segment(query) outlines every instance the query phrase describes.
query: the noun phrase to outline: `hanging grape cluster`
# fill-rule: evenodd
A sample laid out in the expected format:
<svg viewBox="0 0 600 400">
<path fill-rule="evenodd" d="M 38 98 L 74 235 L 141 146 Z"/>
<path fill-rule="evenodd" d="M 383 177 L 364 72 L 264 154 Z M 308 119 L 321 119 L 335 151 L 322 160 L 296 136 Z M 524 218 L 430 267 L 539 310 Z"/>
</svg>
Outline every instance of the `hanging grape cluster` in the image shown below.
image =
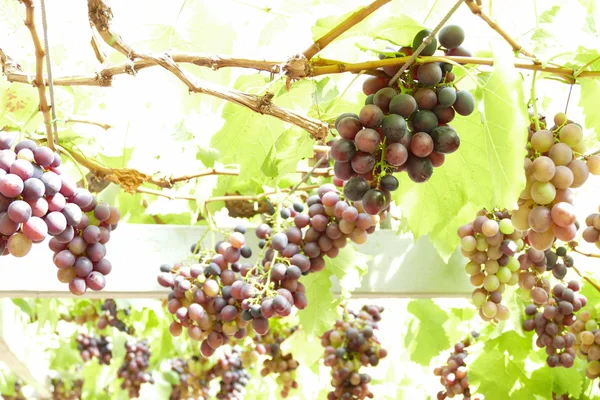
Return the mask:
<svg viewBox="0 0 600 400">
<path fill-rule="evenodd" d="M 358 244 L 365 243 L 369 233 L 374 232 L 376 225 L 385 214 L 371 215 L 364 202 L 350 202 L 329 183 L 319 187 L 316 195 L 310 196 L 304 204 L 286 199 L 279 205 L 277 214 L 270 218 L 270 224 L 260 224 L 255 232 L 259 240 L 260 255 L 255 265 L 242 260 L 251 257 L 252 249 L 245 244 L 246 227 L 238 227 L 212 249 L 200 249 L 198 245 L 193 245 L 193 254 L 183 262 L 172 266 L 164 265 L 158 278 L 159 284 L 172 290 L 168 298 L 167 309 L 177 318 L 171 325 L 171 333 L 178 337 L 186 327 L 189 338 L 201 342 L 201 353 L 208 357 L 219 347 L 229 342 L 230 338 L 241 339 L 247 335 L 250 323 L 254 332 L 262 336 L 269 331 L 269 317 L 290 315 L 294 307 L 304 309 L 307 305 L 304 285 L 300 282 L 301 276 L 323 270 L 325 266 L 325 256 L 336 257 L 340 249 L 346 245 L 349 239 Z"/>
<path fill-rule="evenodd" d="M 130 334 L 134 333 L 133 327 L 128 327 L 123 320 L 119 318 L 119 313 L 123 313 L 123 316 L 128 316 L 130 313 L 129 307 L 122 310 L 117 310 L 117 306 L 116 302 L 112 299 L 106 299 L 101 306 L 101 310 L 103 313 L 98 319 L 97 324 L 97 328 L 101 330 L 106 328 L 107 326 L 111 326 L 122 332 L 126 332 Z"/>
<path fill-rule="evenodd" d="M 444 386 L 444 390 L 437 393 L 437 400 L 443 400 L 447 398 L 453 398 L 458 396 L 462 396 L 463 400 L 477 400 L 477 397 L 472 397 L 469 385 L 467 365 L 465 361 L 468 355 L 467 349 L 471 344 L 471 337 L 459 342 L 454 345 L 454 350 L 448 358 L 445 365 L 434 369 L 434 375 L 440 377 L 440 383 Z M 479 333 L 472 332 L 473 339 L 477 337 Z"/>
<path fill-rule="evenodd" d="M 515 255 L 524 248 L 522 233 L 514 228 L 508 211 L 497 211 L 490 213 L 483 209 L 473 222 L 459 228 L 458 234 L 461 239 L 462 253 L 470 260 L 464 268 L 470 278 L 471 285 L 479 287 L 472 292 L 472 301 L 479 310 L 479 315 L 486 321 L 492 320 L 499 321 L 508 319 L 510 314 L 509 309 L 501 303 L 506 285 L 511 286 L 518 284 L 520 264 Z"/>
<path fill-rule="evenodd" d="M 241 356 L 241 350 L 237 347 L 233 347 L 230 352 L 223 355 L 211 369 L 208 374 L 211 379 L 220 379 L 220 389 L 215 398 L 221 400 L 243 400 L 246 386 L 250 378 L 250 376 L 243 366 Z"/>
<path fill-rule="evenodd" d="M 600 248 L 600 213 L 592 213 L 586 217 L 585 221 L 586 227 L 582 233 L 582 237 L 586 242 L 591 243 L 595 243 L 596 247 Z M 593 156 L 596 157 L 600 157 L 600 156 Z M 589 163 L 590 158 L 587 163 Z M 599 209 L 600 212 L 600 206 Z"/>
<path fill-rule="evenodd" d="M 96 337 L 83 333 L 81 333 L 76 336 L 77 347 L 80 352 L 81 357 L 84 362 L 87 362 L 94 358 L 97 358 L 100 364 L 110 365 L 112 357 L 112 348 L 113 350 L 112 342 L 105 336 Z"/>
<path fill-rule="evenodd" d="M 144 339 L 140 341 L 129 340 L 125 343 L 126 355 L 123 363 L 118 370 L 118 377 L 123 379 L 121 388 L 128 391 L 130 398 L 135 398 L 139 397 L 142 384 L 147 383 L 155 383 L 151 373 L 145 371 L 149 368 L 150 349 L 148 341 Z"/>
<path fill-rule="evenodd" d="M 570 333 L 574 334 L 576 340 L 573 348 L 576 352 L 578 357 L 587 361 L 586 372 L 586 376 L 592 380 L 600 377 L 600 332 L 597 312 L 594 307 L 590 307 L 580 312 L 577 316 L 577 320 L 568 328 Z"/>
<path fill-rule="evenodd" d="M 34 243 L 42 242 L 48 235 L 52 236 L 49 245 L 54 254 L 53 261 L 59 269 L 57 273 L 59 281 L 69 284 L 69 290 L 76 295 L 81 295 L 89 288 L 93 290 L 102 290 L 106 284 L 105 277 L 111 270 L 112 266 L 106 258 L 106 244 L 110 238 L 110 232 L 116 228 L 120 218 L 119 210 L 104 203 L 97 203 L 96 198 L 88 191 L 77 187 L 75 182 L 60 171 L 61 159 L 59 154 L 44 146 L 39 146 L 31 140 L 22 140 L 12 149 L 13 136 L 0 132 L 0 255 L 10 254 L 16 257 L 24 257 L 29 253 Z"/>
<path fill-rule="evenodd" d="M 334 161 L 335 178 L 353 188 L 351 193 L 345 192 L 348 199 L 362 202 L 369 213 L 369 206 L 375 197 L 387 198 L 390 192 L 398 189 L 400 183 L 392 173 L 406 171 L 413 182 L 425 182 L 432 176 L 434 167 L 439 167 L 445 162 L 445 155 L 456 151 L 460 144 L 459 134 L 448 124 L 454 119 L 456 113 L 466 116 L 474 112 L 474 99 L 469 91 L 455 89 L 451 64 L 435 62 L 412 65 L 399 80 L 390 85 L 390 78 L 370 77 L 363 83 L 363 92 L 368 96 L 359 114 L 343 113 L 335 120 L 335 128 L 341 137 L 332 144 L 330 153 Z M 460 26 L 450 25 L 440 30 L 439 39 L 447 55 L 471 55 L 461 47 L 465 34 Z M 424 29 L 415 36 L 412 47 L 402 47 L 396 55 L 410 55 L 419 46 L 430 31 Z M 437 49 L 437 42 L 435 37 L 420 55 L 433 55 Z M 401 66 L 383 67 L 384 72 L 390 76 L 396 75 Z"/>
<path fill-rule="evenodd" d="M 365 305 L 359 313 L 347 312 L 343 320 L 337 320 L 334 328 L 325 332 L 321 339 L 321 343 L 325 349 L 324 354 L 324 364 L 332 369 L 331 373 L 333 390 L 328 393 L 328 400 L 343 399 L 356 399 L 375 398 L 367 386 L 371 379 L 368 374 L 359 372 L 363 367 L 379 365 L 379 360 L 387 356 L 387 351 L 382 348 L 375 335 L 378 326 L 377 322 L 381 320 L 382 307 L 371 305 Z"/>
<path fill-rule="evenodd" d="M 71 383 L 63 379 L 59 378 L 51 378 L 52 396 L 52 400 L 79 400 L 82 398 L 83 386 L 84 381 L 82 379 L 78 379 Z"/>
<path fill-rule="evenodd" d="M 205 374 L 203 370 L 203 364 L 198 356 L 193 356 L 190 360 L 186 360 L 179 358 L 169 360 L 171 370 L 177 374 L 179 378 L 179 384 L 172 384 L 172 392 L 170 400 L 177 400 L 181 399 L 192 400 L 205 400 L 209 399 L 209 391 L 208 383 L 205 378 Z"/>
</svg>

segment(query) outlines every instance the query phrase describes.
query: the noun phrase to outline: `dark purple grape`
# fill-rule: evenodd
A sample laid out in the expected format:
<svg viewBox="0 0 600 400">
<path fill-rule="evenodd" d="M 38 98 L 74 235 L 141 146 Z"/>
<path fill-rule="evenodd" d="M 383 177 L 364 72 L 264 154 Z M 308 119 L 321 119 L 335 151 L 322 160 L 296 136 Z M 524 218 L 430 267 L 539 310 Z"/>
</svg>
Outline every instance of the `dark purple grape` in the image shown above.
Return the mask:
<svg viewBox="0 0 600 400">
<path fill-rule="evenodd" d="M 331 144 L 330 154 L 333 159 L 340 162 L 346 162 L 350 161 L 356 152 L 356 147 L 353 141 L 348 140 L 341 138 Z"/>
<path fill-rule="evenodd" d="M 384 114 L 382 110 L 378 107 L 374 105 L 365 105 L 361 110 L 359 114 L 359 118 L 361 123 L 364 127 L 376 129 L 382 124 L 384 118 Z"/>
<path fill-rule="evenodd" d="M 431 133 L 431 138 L 433 139 L 434 147 L 434 151 L 439 153 L 448 154 L 452 153 L 458 149 L 460 145 L 460 139 L 456 131 L 450 126 L 439 126 L 434 129 Z"/>
<path fill-rule="evenodd" d="M 288 239 L 285 233 L 279 232 L 272 236 L 271 245 L 274 250 L 281 251 L 288 245 Z"/>
<path fill-rule="evenodd" d="M 419 109 L 422 110 L 433 110 L 438 102 L 437 96 L 434 90 L 427 88 L 420 88 L 413 93 L 414 98 Z"/>
<path fill-rule="evenodd" d="M 446 25 L 439 31 L 438 36 L 439 41 L 440 45 L 448 49 L 458 48 L 463 42 L 465 38 L 465 32 L 460 26 L 456 25 Z"/>
<path fill-rule="evenodd" d="M 405 146 L 400 143 L 392 143 L 386 147 L 385 161 L 394 166 L 399 166 L 404 164 L 408 158 L 408 152 Z"/>
<path fill-rule="evenodd" d="M 345 163 L 337 161 L 335 161 L 334 164 L 334 176 L 344 181 L 348 180 L 353 176 L 356 174 L 350 162 L 345 162 Z"/>
<path fill-rule="evenodd" d="M 451 49 L 450 49 L 444 53 L 448 56 L 457 57 L 472 57 L 472 53 L 468 50 L 463 47 L 459 46 L 459 47 Z"/>
<path fill-rule="evenodd" d="M 386 139 L 387 144 L 398 142 L 406 135 L 407 129 L 405 118 L 401 116 L 396 114 L 390 114 L 383 119 L 382 126 L 382 131 Z"/>
<path fill-rule="evenodd" d="M 441 106 L 445 107 L 449 107 L 453 105 L 456 100 L 456 90 L 451 86 L 446 86 L 439 89 L 438 94 L 438 101 Z"/>
<path fill-rule="evenodd" d="M 267 333 L 269 329 L 269 321 L 265 318 L 260 317 L 262 318 L 256 318 L 252 320 L 252 325 L 254 329 L 255 332 L 259 335 L 263 335 Z"/>
<path fill-rule="evenodd" d="M 350 116 L 343 118 L 340 122 L 336 124 L 336 128 L 340 136 L 341 137 L 347 140 L 354 140 L 356 135 L 363 127 L 360 121 L 357 116 Z"/>
<path fill-rule="evenodd" d="M 74 266 L 74 270 L 77 276 L 84 278 L 91 272 L 93 271 L 93 265 L 91 261 L 86 257 L 78 257 L 75 262 Z"/>
<path fill-rule="evenodd" d="M 440 123 L 447 123 L 451 122 L 454 118 L 455 116 L 455 112 L 453 108 L 451 107 L 444 107 L 440 105 L 437 105 L 433 110 L 434 113 L 438 119 L 439 124 Z"/>
<path fill-rule="evenodd" d="M 23 200 L 29 201 L 33 201 L 38 199 L 42 197 L 45 193 L 45 187 L 43 183 L 40 179 L 30 178 L 25 181 L 23 190 L 21 194 Z"/>
<path fill-rule="evenodd" d="M 393 97 L 397 95 L 396 90 L 390 87 L 385 87 L 376 92 L 373 99 L 373 104 L 381 109 L 384 113 L 388 113 L 389 111 L 390 102 Z"/>
<path fill-rule="evenodd" d="M 413 96 L 406 94 L 398 94 L 392 98 L 389 105 L 389 109 L 391 113 L 397 114 L 407 119 L 417 108 L 417 104 Z"/>
<path fill-rule="evenodd" d="M 421 64 L 417 71 L 417 78 L 420 84 L 427 86 L 434 86 L 439 83 L 442 79 L 442 70 L 439 64 L 435 62 L 431 63 Z"/>
<path fill-rule="evenodd" d="M 407 172 L 410 178 L 413 182 L 420 183 L 427 181 L 432 176 L 433 172 L 433 168 L 431 162 L 428 158 L 422 158 L 411 156 L 407 162 Z"/>
<path fill-rule="evenodd" d="M 420 110 L 415 112 L 411 118 L 412 125 L 413 127 L 412 132 L 421 132 L 430 133 L 438 126 L 438 122 L 437 118 L 434 113 L 428 110 Z"/>
<path fill-rule="evenodd" d="M 373 129 L 367 128 L 359 131 L 355 138 L 356 147 L 361 151 L 368 153 L 373 153 L 380 146 L 381 140 L 379 133 Z"/>
<path fill-rule="evenodd" d="M 453 107 L 457 113 L 463 116 L 467 116 L 471 114 L 474 110 L 475 106 L 473 95 L 469 92 L 465 90 L 459 90 L 456 94 L 456 100 Z"/>
<path fill-rule="evenodd" d="M 338 129 L 338 125 L 342 119 L 343 119 L 347 117 L 352 117 L 358 120 L 358 115 L 355 115 L 357 114 L 346 112 L 348 113 L 343 113 L 337 117 L 334 123 L 335 128 L 336 130 Z"/>
<path fill-rule="evenodd" d="M 45 194 L 48 196 L 53 196 L 58 193 L 61 187 L 62 183 L 59 175 L 51 171 L 47 171 L 42 175 L 41 180 L 45 186 Z"/>
<path fill-rule="evenodd" d="M 370 189 L 370 185 L 366 179 L 362 177 L 351 177 L 346 183 L 344 187 L 344 195 L 348 200 L 353 201 L 360 201 L 363 197 L 366 192 Z"/>
<path fill-rule="evenodd" d="M 359 174 L 365 174 L 373 170 L 377 161 L 373 155 L 369 153 L 361 152 L 357 152 L 353 158 L 351 162 L 351 166 L 354 171 Z"/>
<path fill-rule="evenodd" d="M 380 184 L 381 188 L 389 192 L 397 190 L 399 186 L 399 183 L 397 178 L 390 174 L 389 174 L 380 179 Z"/>
<path fill-rule="evenodd" d="M 380 213 L 384 208 L 386 204 L 386 200 L 384 194 L 380 191 L 375 189 L 371 189 L 367 191 L 363 197 L 362 202 L 363 207 L 365 210 L 365 212 L 371 215 L 376 215 Z"/>
</svg>

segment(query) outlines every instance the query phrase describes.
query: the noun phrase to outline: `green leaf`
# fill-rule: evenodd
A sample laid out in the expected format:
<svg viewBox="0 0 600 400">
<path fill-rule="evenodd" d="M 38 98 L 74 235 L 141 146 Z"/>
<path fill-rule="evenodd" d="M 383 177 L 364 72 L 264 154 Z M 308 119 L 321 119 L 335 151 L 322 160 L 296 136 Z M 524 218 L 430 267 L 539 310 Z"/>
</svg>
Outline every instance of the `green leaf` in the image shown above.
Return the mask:
<svg viewBox="0 0 600 400">
<path fill-rule="evenodd" d="M 427 366 L 433 357 L 438 355 L 442 351 L 450 348 L 450 342 L 442 325 L 448 320 L 448 315 L 438 306 L 431 300 L 412 300 L 407 307 L 408 312 L 415 316 L 416 320 L 412 320 L 409 326 L 409 331 L 411 334 L 405 337 L 404 344 L 409 352 L 411 361 Z"/>
<path fill-rule="evenodd" d="M 281 343 L 281 350 L 283 354 L 292 354 L 293 358 L 303 365 L 309 367 L 316 363 L 318 363 L 322 356 L 323 350 L 319 338 L 315 336 L 308 336 L 304 329 L 299 329 Z"/>
<path fill-rule="evenodd" d="M 266 176 L 273 178 L 296 171 L 297 163 L 304 158 L 310 157 L 314 154 L 312 146 L 314 142 L 308 133 L 298 128 L 290 128 L 283 133 L 275 142 L 271 148 L 265 159 L 261 169 Z"/>
<path fill-rule="evenodd" d="M 404 14 L 398 15 L 393 14 L 380 24 L 380 30 L 376 38 L 380 38 L 386 40 L 399 46 L 412 46 L 413 39 L 419 31 L 423 29 L 423 26 L 412 18 Z"/>
<path fill-rule="evenodd" d="M 180 379 L 179 374 L 172 370 L 167 370 L 169 371 L 164 371 L 162 372 L 162 376 L 166 382 L 167 382 L 172 385 L 177 385 L 180 383 Z"/>
<path fill-rule="evenodd" d="M 36 305 L 31 303 L 31 299 L 12 299 L 13 304 L 17 306 L 24 312 L 32 319 L 35 317 L 36 313 Z"/>
<path fill-rule="evenodd" d="M 196 159 L 201 161 L 204 166 L 211 168 L 214 166 L 215 161 L 219 159 L 220 154 L 217 150 L 207 147 L 202 146 L 198 146 L 196 155 Z"/>
<path fill-rule="evenodd" d="M 304 277 L 302 281 L 306 289 L 305 293 L 308 299 L 308 305 L 305 309 L 298 312 L 299 321 L 302 328 L 308 336 L 319 336 L 332 327 L 339 314 L 337 310 L 339 302 L 335 297 L 332 291 L 332 284 L 330 279 L 333 272 L 325 270 L 317 274 L 310 274 Z"/>
<path fill-rule="evenodd" d="M 479 106 L 469 117 L 457 118 L 451 124 L 461 137 L 461 145 L 457 152 L 448 155 L 443 166 L 435 170 L 430 180 L 424 183 L 413 183 L 406 174 L 399 175 L 401 190 L 395 191 L 395 199 L 407 217 L 409 226 L 415 238 L 428 234 L 441 255 L 447 259 L 458 243 L 457 228 L 472 219 L 476 211 L 484 207 L 513 208 L 525 183 L 522 160 L 525 155 L 528 119 L 519 75 L 510 62 L 510 55 L 496 51 L 494 69 L 489 79 L 478 92 Z"/>
<path fill-rule="evenodd" d="M 581 372 L 574 368 L 554 368 L 550 369 L 553 383 L 552 387 L 552 391 L 558 395 L 567 393 L 575 398 L 579 398 L 582 393 L 584 377 Z"/>
<path fill-rule="evenodd" d="M 333 258 L 325 257 L 326 269 L 332 272 L 337 279 L 344 295 L 347 296 L 355 289 L 361 286 L 362 276 L 367 273 L 368 268 L 367 264 L 371 257 L 357 251 L 355 246 L 349 245 L 341 249 L 337 257 Z"/>
<path fill-rule="evenodd" d="M 600 93 L 600 82 L 598 79 L 582 78 L 578 80 L 581 87 L 581 93 L 579 105 L 583 110 L 585 118 L 585 125 L 586 129 L 594 130 L 598 139 L 600 139 L 600 114 L 598 111 L 598 93 Z"/>
<path fill-rule="evenodd" d="M 168 374 L 163 373 L 162 377 L 166 379 L 161 379 L 161 377 L 157 377 L 153 385 L 152 386 L 156 393 L 158 399 L 167 399 L 171 398 L 172 391 L 173 389 L 172 384 L 179 384 L 179 376 L 173 371 L 168 371 L 172 374 Z M 168 379 L 172 379 L 176 379 L 175 383 Z M 172 376 L 167 377 L 167 375 L 172 375 Z"/>
</svg>

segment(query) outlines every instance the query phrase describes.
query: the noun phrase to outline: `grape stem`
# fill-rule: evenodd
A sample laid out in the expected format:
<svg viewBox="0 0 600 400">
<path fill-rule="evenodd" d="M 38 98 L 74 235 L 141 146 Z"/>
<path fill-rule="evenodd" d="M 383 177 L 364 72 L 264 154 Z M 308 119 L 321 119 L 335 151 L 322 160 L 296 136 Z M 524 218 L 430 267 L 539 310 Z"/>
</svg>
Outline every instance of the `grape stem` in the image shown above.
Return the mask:
<svg viewBox="0 0 600 400">
<path fill-rule="evenodd" d="M 583 279 L 591 285 L 600 293 L 600 285 L 598 285 L 595 281 L 588 277 L 583 275 L 575 266 L 570 267 Z M 580 254 L 584 254 L 585 255 L 584 253 L 580 253 Z M 575 251 L 579 253 L 579 252 L 575 250 Z"/>
<path fill-rule="evenodd" d="M 307 49 L 303 53 L 303 54 L 307 61 L 309 60 L 342 34 L 363 20 L 382 6 L 390 2 L 392 0 L 376 0 L 369 5 L 362 8 L 355 12 L 342 22 L 317 40 Z"/>
<path fill-rule="evenodd" d="M 589 154 L 585 155 L 582 156 L 582 159 L 587 159 L 595 155 L 600 154 L 600 150 L 597 150 Z"/>
<path fill-rule="evenodd" d="M 570 246 L 572 251 L 573 251 L 579 254 L 583 255 L 587 257 L 596 258 L 600 258 L 600 254 L 592 253 L 588 253 L 578 250 L 576 246 Z"/>
<path fill-rule="evenodd" d="M 391 79 L 388 86 L 392 86 L 399 78 L 410 66 L 424 49 L 430 44 L 432 40 L 438 32 L 465 0 L 458 0 L 450 10 L 438 24 L 435 28 L 423 41 L 420 45 L 413 53 L 409 59 Z"/>
<path fill-rule="evenodd" d="M 534 71 L 533 73 L 531 89 L 530 94 L 530 100 L 532 104 L 533 110 L 533 118 L 535 126 L 536 132 L 540 130 L 540 123 L 538 113 L 537 104 L 536 93 L 535 88 L 537 75 L 537 71 Z"/>
</svg>

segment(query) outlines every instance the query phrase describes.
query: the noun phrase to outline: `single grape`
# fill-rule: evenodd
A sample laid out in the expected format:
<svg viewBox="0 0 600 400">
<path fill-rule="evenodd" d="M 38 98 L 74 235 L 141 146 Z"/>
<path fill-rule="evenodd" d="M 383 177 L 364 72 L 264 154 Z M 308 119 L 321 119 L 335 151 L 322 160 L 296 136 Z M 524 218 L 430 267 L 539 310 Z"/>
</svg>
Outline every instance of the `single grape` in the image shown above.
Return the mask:
<svg viewBox="0 0 600 400">
<path fill-rule="evenodd" d="M 433 110 L 438 103 L 438 99 L 436 94 L 434 90 L 427 88 L 420 88 L 413 93 L 414 98 L 417 104 L 419 109 L 424 110 Z"/>
<path fill-rule="evenodd" d="M 387 144 L 399 142 L 407 133 L 407 128 L 405 119 L 401 116 L 396 114 L 390 114 L 383 119 L 382 126 L 382 131 L 387 140 Z"/>
<path fill-rule="evenodd" d="M 384 114 L 382 110 L 378 107 L 374 105 L 365 105 L 361 110 L 359 114 L 359 118 L 361 123 L 364 127 L 376 129 L 382 124 L 384 118 Z"/>
<path fill-rule="evenodd" d="M 431 136 L 429 134 L 422 132 L 418 132 L 413 135 L 411 142 L 410 149 L 413 154 L 418 157 L 426 157 L 433 151 L 434 147 L 434 143 Z"/>
<path fill-rule="evenodd" d="M 368 181 L 362 177 L 351 177 L 346 183 L 344 187 L 344 195 L 348 200 L 353 201 L 360 201 L 364 195 L 370 188 Z"/>
<path fill-rule="evenodd" d="M 380 181 L 381 188 L 389 192 L 397 190 L 399 186 L 399 182 L 397 178 L 392 175 L 385 175 Z"/>
<path fill-rule="evenodd" d="M 468 116 L 473 112 L 475 108 L 475 104 L 473 96 L 471 93 L 465 90 L 460 90 L 456 92 L 456 100 L 453 107 L 457 113 L 464 116 Z"/>
<path fill-rule="evenodd" d="M 424 39 L 430 35 L 431 31 L 426 29 L 423 29 L 417 33 L 413 40 L 412 49 L 415 50 L 419 48 L 423 42 Z M 437 48 L 437 40 L 433 36 L 430 43 L 421 51 L 420 55 L 425 56 L 430 56 L 434 54 Z"/>
<path fill-rule="evenodd" d="M 420 110 L 415 112 L 411 118 L 412 125 L 413 127 L 412 132 L 421 132 L 430 133 L 438 126 L 438 122 L 437 118 L 434 113 L 428 110 Z"/>
<path fill-rule="evenodd" d="M 407 170 L 409 177 L 413 182 L 420 183 L 427 181 L 433 173 L 433 168 L 431 162 L 428 158 L 423 158 L 412 156 L 408 158 L 407 165 Z"/>
<path fill-rule="evenodd" d="M 371 153 L 375 151 L 378 148 L 381 141 L 379 134 L 375 130 L 371 129 L 364 129 L 359 131 L 355 138 L 355 142 L 358 149 L 360 151 Z M 338 161 L 343 161 L 342 159 Z"/>
<path fill-rule="evenodd" d="M 433 150 L 436 152 L 446 154 L 452 153 L 457 150 L 460 145 L 460 139 L 456 131 L 452 127 L 448 126 L 439 126 L 434 129 L 431 133 L 431 137 L 433 141 L 434 146 Z"/>
<path fill-rule="evenodd" d="M 394 166 L 399 166 L 404 164 L 408 158 L 408 152 L 405 146 L 400 143 L 392 143 L 386 147 L 385 160 L 390 164 Z"/>
<path fill-rule="evenodd" d="M 354 142 L 341 138 L 333 142 L 331 146 L 330 154 L 333 159 L 340 162 L 346 162 L 350 161 L 356 152 L 356 148 Z"/>
<path fill-rule="evenodd" d="M 406 94 L 398 94 L 392 98 L 389 105 L 389 109 L 390 113 L 397 114 L 407 119 L 417 108 L 417 104 L 413 96 Z"/>
<path fill-rule="evenodd" d="M 362 204 L 365 212 L 371 215 L 377 215 L 383 210 L 386 205 L 386 200 L 384 195 L 381 191 L 373 189 L 369 189 L 365 194 L 362 200 Z"/>
<path fill-rule="evenodd" d="M 456 100 L 456 91 L 453 87 L 449 86 L 445 86 L 440 89 L 439 88 L 438 95 L 437 94 L 439 104 L 444 107 L 451 107 L 454 103 Z"/>
<path fill-rule="evenodd" d="M 439 31 L 438 36 L 440 45 L 448 49 L 452 49 L 457 48 L 462 44 L 465 38 L 465 32 L 460 26 L 456 25 L 446 25 Z"/>
<path fill-rule="evenodd" d="M 389 113 L 390 102 L 393 97 L 397 95 L 396 90 L 390 87 L 385 87 L 376 92 L 373 98 L 373 104 L 381 109 L 385 113 Z"/>
<path fill-rule="evenodd" d="M 364 174 L 372 171 L 377 161 L 373 155 L 369 153 L 361 152 L 357 152 L 353 158 L 351 162 L 351 166 L 354 171 L 359 174 Z"/>
<path fill-rule="evenodd" d="M 363 128 L 361 123 L 358 118 L 359 117 L 352 114 L 352 116 L 348 116 L 340 120 L 339 123 L 336 123 L 336 128 L 341 137 L 347 140 L 353 140 L 358 132 Z"/>
<path fill-rule="evenodd" d="M 442 69 L 438 63 L 426 63 L 419 66 L 417 73 L 417 78 L 420 84 L 427 86 L 433 86 L 439 83 L 442 79 Z"/>
</svg>

